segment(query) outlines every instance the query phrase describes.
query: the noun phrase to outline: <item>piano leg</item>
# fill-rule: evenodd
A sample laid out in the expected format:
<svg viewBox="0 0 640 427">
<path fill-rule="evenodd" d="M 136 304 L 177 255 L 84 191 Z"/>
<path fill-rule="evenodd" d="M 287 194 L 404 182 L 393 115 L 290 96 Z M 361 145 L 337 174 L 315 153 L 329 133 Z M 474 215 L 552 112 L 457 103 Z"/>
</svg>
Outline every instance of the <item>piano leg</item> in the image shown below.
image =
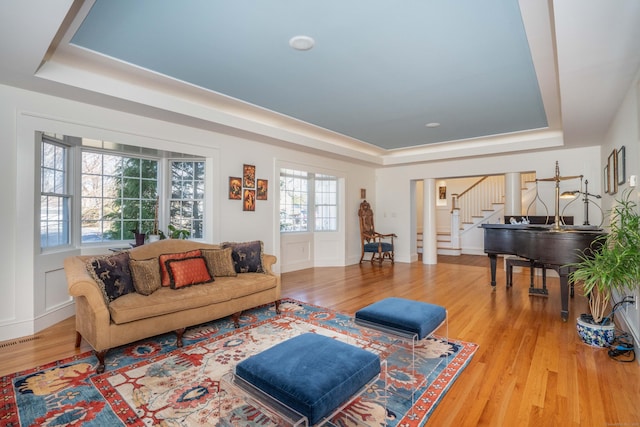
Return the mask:
<svg viewBox="0 0 640 427">
<path fill-rule="evenodd" d="M 491 285 L 495 290 L 496 284 L 496 274 L 497 258 L 497 254 L 493 253 L 489 253 L 488 256 L 490 261 L 491 279 Z"/>
<path fill-rule="evenodd" d="M 565 267 L 557 267 L 557 271 L 559 275 L 560 279 L 561 306 L 561 315 L 562 321 L 566 322 L 568 319 L 569 310 L 568 312 L 569 281 L 568 276 L 569 272 L 569 268 Z"/>
</svg>

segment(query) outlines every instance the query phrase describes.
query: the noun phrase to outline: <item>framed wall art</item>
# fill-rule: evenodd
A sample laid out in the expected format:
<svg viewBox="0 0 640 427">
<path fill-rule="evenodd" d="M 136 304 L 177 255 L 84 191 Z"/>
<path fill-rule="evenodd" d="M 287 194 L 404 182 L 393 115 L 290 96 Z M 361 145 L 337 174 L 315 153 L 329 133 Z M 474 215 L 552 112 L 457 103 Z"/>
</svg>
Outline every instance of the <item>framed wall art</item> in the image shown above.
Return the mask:
<svg viewBox="0 0 640 427">
<path fill-rule="evenodd" d="M 255 211 L 255 190 L 253 189 L 244 189 L 243 198 L 243 211 Z"/>
<path fill-rule="evenodd" d="M 234 200 L 242 200 L 242 178 L 238 177 L 229 177 L 228 198 Z"/>
<path fill-rule="evenodd" d="M 243 166 L 243 187 L 248 188 L 255 188 L 255 166 L 246 164 L 244 165 Z"/>
<path fill-rule="evenodd" d="M 439 199 L 441 200 L 445 200 L 446 198 L 446 186 L 440 186 L 439 188 L 438 186 L 439 195 Z"/>
<path fill-rule="evenodd" d="M 268 196 L 268 180 L 262 179 L 258 179 L 257 182 L 257 190 L 256 199 L 259 200 L 267 200 Z"/>
<path fill-rule="evenodd" d="M 608 183 L 607 188 L 608 186 L 609 192 L 608 193 L 613 195 L 617 193 L 618 188 L 617 173 L 617 153 L 615 148 L 608 157 L 607 168 L 608 166 Z"/>
<path fill-rule="evenodd" d="M 617 158 L 616 162 L 617 170 L 617 185 L 624 185 L 626 181 L 626 163 L 625 165 L 626 149 L 623 145 L 617 152 Z"/>
<path fill-rule="evenodd" d="M 610 183 L 609 170 L 609 166 L 605 165 L 603 172 L 603 191 L 607 194 L 611 193 L 610 192 Z"/>
</svg>

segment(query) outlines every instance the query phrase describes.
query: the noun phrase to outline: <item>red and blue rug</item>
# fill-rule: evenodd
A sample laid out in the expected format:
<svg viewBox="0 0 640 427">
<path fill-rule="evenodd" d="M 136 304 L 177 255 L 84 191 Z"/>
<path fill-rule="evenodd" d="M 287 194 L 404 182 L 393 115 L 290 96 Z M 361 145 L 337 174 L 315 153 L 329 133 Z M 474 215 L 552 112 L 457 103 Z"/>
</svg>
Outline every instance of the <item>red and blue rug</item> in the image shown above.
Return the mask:
<svg viewBox="0 0 640 427">
<path fill-rule="evenodd" d="M 375 385 L 371 386 L 333 418 L 333 425 L 350 425 L 354 419 L 363 425 L 424 426 L 432 412 L 470 361 L 477 348 L 475 344 L 433 336 L 419 342 L 415 349 L 415 369 L 410 368 L 413 357 L 410 349 L 392 338 L 355 325 L 350 316 L 286 298 L 281 305 L 281 314 L 276 314 L 272 304 L 245 312 L 241 319 L 242 327 L 235 330 L 230 319 L 222 319 L 188 329 L 184 336 L 184 348 L 175 349 L 175 334 L 167 334 L 108 351 L 106 371 L 99 375 L 95 374 L 97 360 L 91 352 L 0 378 L 0 426 L 111 426 L 120 425 L 143 426 L 159 425 L 170 426 L 220 425 L 221 414 L 230 425 L 261 426 L 278 425 L 277 419 L 256 409 L 249 401 L 226 391 L 219 379 L 240 361 L 282 341 L 305 332 L 319 333 L 370 350 L 387 360 L 386 372 Z M 415 384 L 423 384 L 410 397 Z"/>
</svg>

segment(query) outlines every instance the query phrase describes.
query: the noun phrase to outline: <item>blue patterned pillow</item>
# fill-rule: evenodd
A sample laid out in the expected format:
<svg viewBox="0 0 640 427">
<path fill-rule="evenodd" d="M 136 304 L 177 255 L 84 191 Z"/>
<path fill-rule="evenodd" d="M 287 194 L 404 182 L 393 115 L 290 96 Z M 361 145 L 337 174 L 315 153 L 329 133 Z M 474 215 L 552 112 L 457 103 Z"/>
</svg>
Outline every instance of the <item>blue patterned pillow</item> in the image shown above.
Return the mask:
<svg viewBox="0 0 640 427">
<path fill-rule="evenodd" d="M 88 271 L 101 288 L 104 297 L 107 304 L 121 296 L 135 292 L 135 290 L 129 264 L 130 257 L 128 252 L 121 252 L 116 254 L 108 256 L 97 257 L 90 260 L 87 265 Z"/>
<path fill-rule="evenodd" d="M 224 249 L 229 247 L 232 248 L 232 254 L 235 270 L 238 273 L 246 273 L 251 272 L 264 273 L 265 271 L 263 267 L 263 241 L 252 241 L 243 243 L 231 242 L 225 242 L 220 246 Z"/>
</svg>

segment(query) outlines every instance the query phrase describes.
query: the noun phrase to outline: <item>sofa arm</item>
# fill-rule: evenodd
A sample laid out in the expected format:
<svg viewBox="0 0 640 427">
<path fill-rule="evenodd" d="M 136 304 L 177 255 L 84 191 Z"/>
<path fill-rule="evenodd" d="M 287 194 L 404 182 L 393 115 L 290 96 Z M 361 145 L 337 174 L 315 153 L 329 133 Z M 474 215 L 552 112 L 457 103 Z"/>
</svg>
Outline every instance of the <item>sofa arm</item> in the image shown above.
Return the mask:
<svg viewBox="0 0 640 427">
<path fill-rule="evenodd" d="M 74 256 L 65 259 L 64 264 L 69 295 L 74 296 L 76 307 L 76 331 L 80 333 L 93 348 L 98 351 L 110 348 L 109 327 L 111 321 L 108 306 L 98 285 L 88 272 L 86 265 L 86 260 L 92 257 Z"/>
<path fill-rule="evenodd" d="M 275 275 L 277 275 L 273 272 L 272 267 L 277 261 L 277 257 L 274 255 L 267 254 L 263 254 L 263 267 L 265 271 L 268 274 Z"/>
</svg>

